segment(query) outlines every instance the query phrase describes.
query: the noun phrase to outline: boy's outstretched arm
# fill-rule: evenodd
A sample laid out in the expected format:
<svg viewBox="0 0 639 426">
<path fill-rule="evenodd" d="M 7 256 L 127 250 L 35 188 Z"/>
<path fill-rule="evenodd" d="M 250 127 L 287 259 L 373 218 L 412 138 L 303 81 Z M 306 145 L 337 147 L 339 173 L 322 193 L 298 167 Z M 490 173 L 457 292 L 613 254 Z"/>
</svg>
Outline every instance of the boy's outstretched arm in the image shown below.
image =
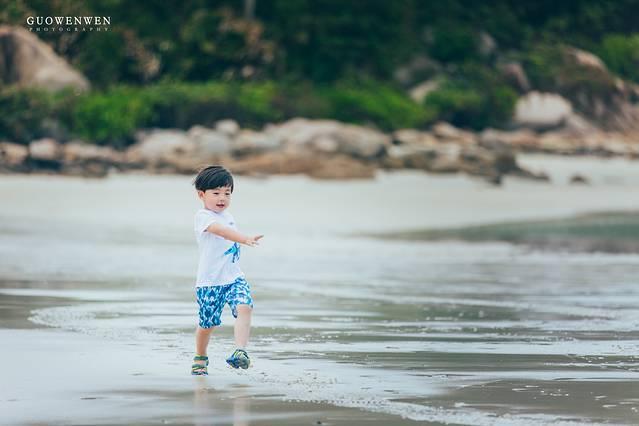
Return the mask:
<svg viewBox="0 0 639 426">
<path fill-rule="evenodd" d="M 259 241 L 264 235 L 250 236 L 246 236 L 228 227 L 216 223 L 212 223 L 206 230 L 210 232 L 226 239 L 232 241 L 249 246 L 253 247 L 259 245 Z"/>
</svg>

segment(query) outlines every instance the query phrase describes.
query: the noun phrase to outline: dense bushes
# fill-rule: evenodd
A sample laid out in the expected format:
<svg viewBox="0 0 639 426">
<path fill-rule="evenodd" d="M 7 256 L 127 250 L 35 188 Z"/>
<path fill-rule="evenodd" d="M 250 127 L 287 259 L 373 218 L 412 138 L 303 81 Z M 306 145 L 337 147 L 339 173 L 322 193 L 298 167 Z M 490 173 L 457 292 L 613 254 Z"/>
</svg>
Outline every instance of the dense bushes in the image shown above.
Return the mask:
<svg viewBox="0 0 639 426">
<path fill-rule="evenodd" d="M 635 33 L 631 35 L 613 34 L 604 37 L 597 52 L 602 59 L 612 71 L 623 77 L 639 83 L 639 33 Z"/>
<path fill-rule="evenodd" d="M 196 124 L 212 126 L 218 120 L 231 117 L 246 127 L 260 127 L 266 123 L 279 121 L 294 117 L 327 118 L 348 122 L 373 124 L 385 130 L 407 127 L 419 127 L 430 123 L 435 117 L 432 110 L 417 104 L 401 92 L 382 83 L 370 81 L 361 83 L 341 83 L 337 85 L 312 85 L 308 83 L 277 84 L 273 82 L 227 83 L 220 82 L 198 83 L 174 83 L 166 82 L 143 87 L 116 86 L 104 91 L 96 91 L 79 95 L 69 91 L 53 95 L 41 91 L 6 89 L 0 92 L 0 107 L 3 111 L 0 121 L 0 138 L 26 143 L 35 138 L 45 136 L 64 138 L 80 138 L 97 143 L 123 147 L 132 142 L 135 130 L 147 127 L 188 128 Z M 51 128 L 58 129 L 52 135 Z"/>
<path fill-rule="evenodd" d="M 460 127 L 467 127 L 478 130 L 490 126 L 500 127 L 509 122 L 517 99 L 517 93 L 497 74 L 488 67 L 474 64 L 465 64 L 455 73 L 440 83 L 439 87 L 426 97 L 424 103 L 426 107 L 433 111 L 435 116 Z"/>
<path fill-rule="evenodd" d="M 18 142 L 24 143 L 36 138 L 43 136 L 46 132 L 46 128 L 47 122 L 51 123 L 56 104 L 55 99 L 65 96 L 65 94 L 60 94 L 56 96 L 48 93 L 35 90 L 21 90 L 11 87 L 7 87 L 0 91 L 0 126 L 0 139 L 7 139 Z"/>
</svg>

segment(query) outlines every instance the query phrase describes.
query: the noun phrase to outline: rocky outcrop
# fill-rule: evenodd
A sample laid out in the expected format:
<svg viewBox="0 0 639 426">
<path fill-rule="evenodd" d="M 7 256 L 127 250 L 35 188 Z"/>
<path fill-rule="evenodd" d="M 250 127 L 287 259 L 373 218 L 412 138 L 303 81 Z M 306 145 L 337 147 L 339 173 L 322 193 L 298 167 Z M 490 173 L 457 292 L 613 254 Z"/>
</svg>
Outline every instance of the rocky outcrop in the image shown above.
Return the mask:
<svg viewBox="0 0 639 426">
<path fill-rule="evenodd" d="M 538 133 L 530 130 L 504 131 L 492 129 L 486 129 L 479 134 L 479 144 L 491 150 L 507 148 L 523 152 L 535 152 L 559 155 L 589 155 L 609 157 L 624 157 L 634 159 L 639 157 L 639 132 L 605 132 L 595 129 L 587 131 L 568 127 L 552 131 Z"/>
<path fill-rule="evenodd" d="M 505 78 L 510 83 L 521 92 L 526 92 L 530 91 L 531 87 L 529 80 L 522 66 L 519 62 L 506 62 L 498 65 L 498 69 Z"/>
<path fill-rule="evenodd" d="M 523 169 L 517 164 L 514 151 L 511 145 L 504 143 L 494 144 L 490 146 L 482 145 L 475 134 L 454 127 L 446 123 L 439 123 L 433 127 L 433 132 L 427 132 L 410 129 L 401 130 L 394 133 L 395 145 L 389 149 L 387 155 L 382 161 L 383 166 L 390 169 L 419 169 L 434 173 L 456 173 L 460 172 L 483 177 L 494 183 L 499 183 L 504 175 L 508 174 L 528 178 L 547 180 L 547 176 L 534 174 Z"/>
<path fill-rule="evenodd" d="M 87 90 L 90 86 L 88 80 L 54 52 L 52 48 L 30 32 L 20 27 L 0 26 L 0 82 L 8 85 L 13 84 L 25 87 L 36 87 L 54 91 L 69 87 L 79 90 Z"/>
<path fill-rule="evenodd" d="M 187 131 L 176 129 L 149 129 L 136 133 L 136 143 L 123 152 L 78 141 L 72 141 L 62 144 L 51 138 L 34 141 L 27 147 L 6 142 L 0 142 L 0 170 L 21 172 L 40 171 L 89 176 L 104 176 L 112 170 L 144 170 L 156 173 L 194 173 L 202 166 L 213 163 L 222 163 L 238 174 L 261 176 L 275 174 L 303 174 L 320 179 L 339 179 L 372 178 L 378 169 L 394 170 L 407 169 L 421 170 L 431 173 L 463 173 L 498 183 L 507 175 L 536 179 L 548 179 L 545 175 L 532 173 L 520 167 L 516 159 L 517 152 L 540 152 L 565 155 L 612 155 L 639 158 L 639 134 L 586 131 L 577 125 L 546 132 L 538 132 L 528 129 L 509 131 L 489 129 L 476 133 L 457 128 L 445 122 L 436 123 L 430 130 L 404 129 L 388 134 L 369 128 L 346 124 L 331 120 L 310 120 L 297 118 L 283 123 L 268 125 L 261 131 L 242 129 L 234 122 L 226 120 L 212 128 L 195 126 Z"/>
<path fill-rule="evenodd" d="M 599 58 L 588 52 L 568 46 L 559 46 L 542 49 L 541 54 L 547 59 L 546 79 L 543 90 L 557 93 L 570 101 L 574 110 L 596 126 L 606 131 L 625 132 L 639 129 L 639 106 L 635 105 L 637 98 L 637 86 L 623 81 L 611 73 Z"/>
</svg>

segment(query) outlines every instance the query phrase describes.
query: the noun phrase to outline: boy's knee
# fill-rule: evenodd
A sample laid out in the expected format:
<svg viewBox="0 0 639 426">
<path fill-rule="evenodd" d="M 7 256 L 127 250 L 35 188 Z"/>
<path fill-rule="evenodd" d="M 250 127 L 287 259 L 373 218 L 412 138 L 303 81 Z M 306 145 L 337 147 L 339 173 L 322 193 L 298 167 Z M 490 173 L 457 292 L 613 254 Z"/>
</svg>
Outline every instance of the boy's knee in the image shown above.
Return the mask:
<svg viewBox="0 0 639 426">
<path fill-rule="evenodd" d="M 236 310 L 238 314 L 249 314 L 252 312 L 252 308 L 250 305 L 246 304 L 239 304 L 236 306 Z"/>
</svg>

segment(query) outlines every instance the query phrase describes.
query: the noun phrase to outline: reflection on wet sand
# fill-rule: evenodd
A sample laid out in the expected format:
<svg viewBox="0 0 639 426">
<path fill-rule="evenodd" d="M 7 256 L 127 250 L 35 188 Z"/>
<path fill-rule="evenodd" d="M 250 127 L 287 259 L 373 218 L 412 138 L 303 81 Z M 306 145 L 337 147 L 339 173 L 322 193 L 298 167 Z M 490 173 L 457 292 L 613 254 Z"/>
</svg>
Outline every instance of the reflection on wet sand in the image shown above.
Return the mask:
<svg viewBox="0 0 639 426">
<path fill-rule="evenodd" d="M 249 393 L 243 391 L 242 387 L 235 387 L 230 391 L 219 392 L 210 387 L 209 377 L 194 377 L 194 410 L 193 417 L 197 426 L 208 426 L 218 424 L 231 424 L 234 426 L 249 426 L 250 401 Z M 232 400 L 232 417 L 229 422 L 216 407 L 221 399 Z"/>
</svg>

